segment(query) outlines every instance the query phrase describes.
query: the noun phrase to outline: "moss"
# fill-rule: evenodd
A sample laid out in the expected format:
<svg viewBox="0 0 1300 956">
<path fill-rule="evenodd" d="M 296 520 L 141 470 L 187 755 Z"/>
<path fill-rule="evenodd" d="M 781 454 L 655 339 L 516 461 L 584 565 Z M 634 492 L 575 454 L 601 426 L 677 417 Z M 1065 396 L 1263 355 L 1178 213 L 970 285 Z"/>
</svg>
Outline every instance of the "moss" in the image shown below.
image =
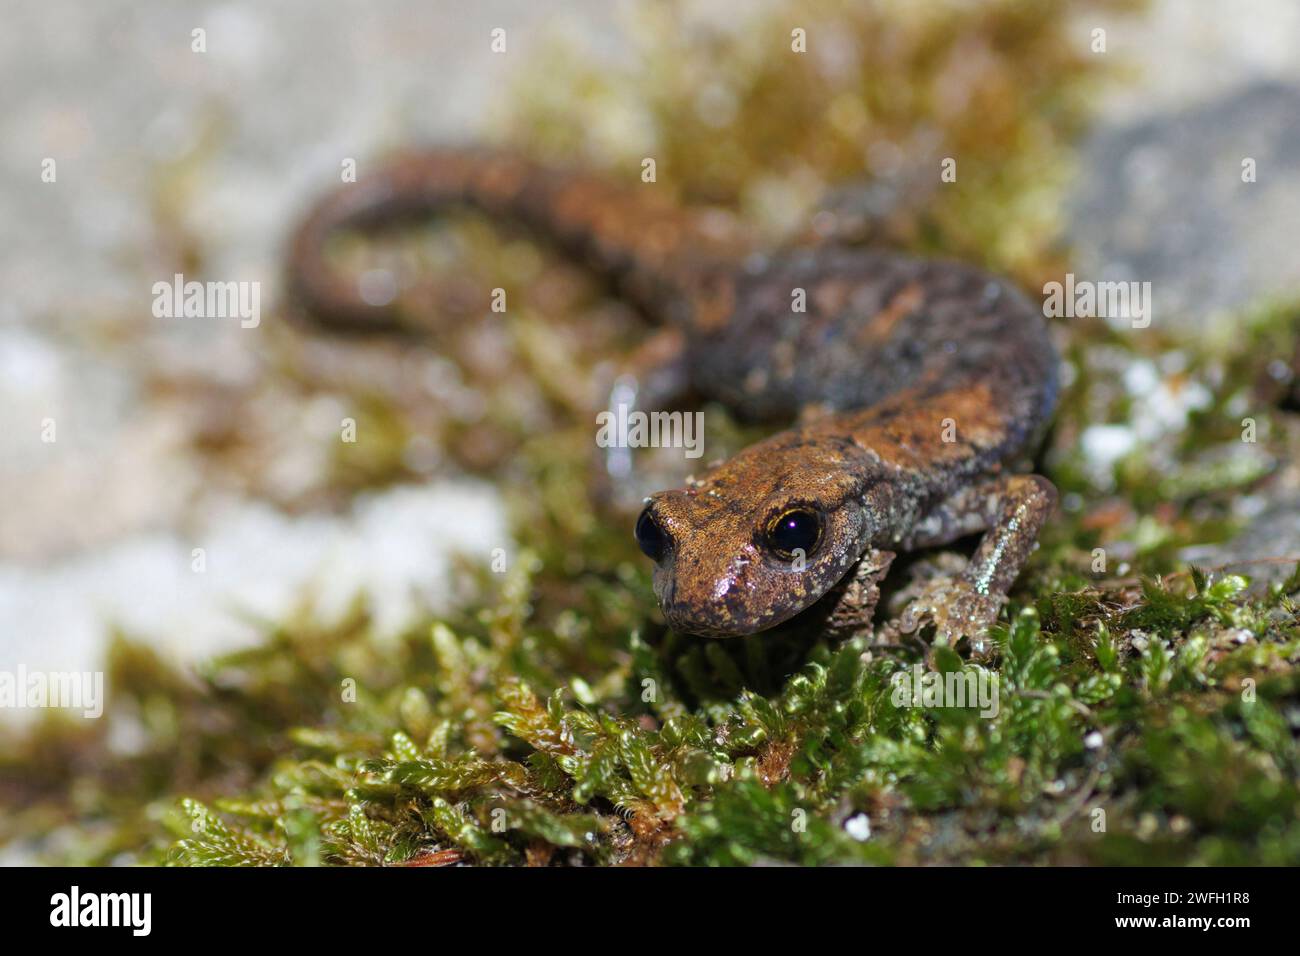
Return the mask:
<svg viewBox="0 0 1300 956">
<path fill-rule="evenodd" d="M 1300 719 L 1294 663 L 1300 644 L 1292 600 L 1298 578 L 1256 603 L 1242 601 L 1242 581 L 1230 578 L 1172 587 L 1150 583 L 1122 604 L 1113 593 L 1041 617 L 1025 606 L 998 632 L 1001 711 L 989 720 L 968 709 L 900 708 L 891 700 L 891 677 L 919 660 L 913 650 L 819 645 L 773 695 L 721 690 L 746 684 L 744 652 L 678 638 L 653 648 L 639 638 L 583 677 L 552 665 L 567 636 L 539 626 L 529 604 L 539 582 L 527 565 L 511 574 L 490 617 L 437 624 L 381 651 L 359 617 L 336 629 L 286 628 L 261 649 L 214 662 L 197 687 L 121 643 L 110 676 L 120 702 L 106 721 L 144 720 L 147 743 L 132 756 L 108 758 L 80 741 L 72 799 L 59 809 L 69 753 L 30 751 L 5 768 L 6 785 L 35 798 L 9 824 L 12 833 L 69 821 L 90 838 L 74 858 L 92 863 L 120 859 L 200 864 L 683 863 L 822 862 L 1140 862 L 1156 857 L 1166 862 L 1295 862 L 1300 830 L 1295 731 Z M 842 824 L 861 813 L 871 822 L 870 839 L 856 840 Z M 974 668 L 949 653 L 935 660 L 940 670 Z M 687 704 L 701 690 L 710 702 Z M 1102 810 L 1106 832 L 1093 831 Z"/>
<path fill-rule="evenodd" d="M 896 207 L 880 216 L 880 237 L 916 250 L 952 253 L 1041 284 L 1043 271 L 1054 264 L 1055 198 L 1071 172 L 1069 141 L 1086 123 L 1089 93 L 1105 73 L 1070 24 L 1074 15 L 1123 16 L 1143 6 L 1129 0 L 1092 2 L 874 3 L 816 0 L 780 4 L 732 31 L 720 29 L 690 3 L 640 4 L 629 13 L 628 32 L 635 54 L 612 63 L 601 51 L 555 42 L 514 90 L 499 122 L 503 135 L 561 159 L 584 154 L 599 164 L 635 164 L 652 155 L 661 171 L 659 181 L 685 201 L 739 207 L 748 221 L 777 235 L 801 218 L 830 185 L 886 182 L 897 189 Z M 941 203 L 931 191 L 943 158 L 960 156 L 957 181 L 945 184 Z M 806 54 L 791 53 L 796 28 L 806 34 Z"/>
</svg>

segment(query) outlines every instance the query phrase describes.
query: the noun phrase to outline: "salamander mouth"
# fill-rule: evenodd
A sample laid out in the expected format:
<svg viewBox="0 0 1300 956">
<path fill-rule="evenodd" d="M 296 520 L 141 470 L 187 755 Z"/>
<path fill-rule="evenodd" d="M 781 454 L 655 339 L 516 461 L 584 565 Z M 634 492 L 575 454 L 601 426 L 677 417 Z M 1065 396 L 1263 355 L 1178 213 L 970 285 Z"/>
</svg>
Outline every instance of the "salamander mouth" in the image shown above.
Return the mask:
<svg viewBox="0 0 1300 956">
<path fill-rule="evenodd" d="M 663 608 L 664 614 L 670 627 L 677 633 L 716 639 L 748 636 L 770 630 L 797 619 L 809 609 L 798 609 L 785 614 L 770 614 L 757 621 L 749 615 L 739 614 L 722 607 L 710 608 L 701 614 L 701 608 L 676 605 Z"/>
<path fill-rule="evenodd" d="M 670 627 L 679 634 L 712 639 L 723 639 L 750 636 L 764 629 L 742 629 L 726 628 L 697 622 L 682 621 L 666 615 Z"/>
<path fill-rule="evenodd" d="M 702 612 L 700 607 L 680 604 L 661 605 L 670 627 L 678 633 L 707 638 L 731 638 L 763 633 L 778 635 L 797 635 L 833 633 L 843 636 L 860 629 L 863 623 L 854 616 L 852 620 L 839 620 L 839 611 L 846 589 L 854 584 L 853 568 L 810 604 L 769 613 L 759 620 L 744 612 L 744 608 L 709 607 Z M 879 603 L 879 591 L 866 607 L 871 619 Z M 881 570 L 888 568 L 887 562 Z"/>
</svg>

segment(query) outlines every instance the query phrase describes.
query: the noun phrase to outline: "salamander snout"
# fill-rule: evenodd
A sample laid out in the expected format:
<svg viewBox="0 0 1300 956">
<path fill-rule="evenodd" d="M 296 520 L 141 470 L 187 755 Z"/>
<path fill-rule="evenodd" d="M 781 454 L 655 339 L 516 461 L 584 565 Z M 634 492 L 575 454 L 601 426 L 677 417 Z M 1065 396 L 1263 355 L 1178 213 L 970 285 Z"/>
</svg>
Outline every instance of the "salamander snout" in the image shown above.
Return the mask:
<svg viewBox="0 0 1300 956">
<path fill-rule="evenodd" d="M 775 627 L 813 604 L 842 577 L 859 555 L 859 523 L 840 509 L 831 512 L 810 501 L 768 500 L 746 505 L 691 490 L 663 492 L 652 497 L 636 523 L 635 534 L 640 549 L 655 562 L 654 583 L 660 606 L 671 627 L 678 632 L 713 637 L 743 636 Z"/>
</svg>

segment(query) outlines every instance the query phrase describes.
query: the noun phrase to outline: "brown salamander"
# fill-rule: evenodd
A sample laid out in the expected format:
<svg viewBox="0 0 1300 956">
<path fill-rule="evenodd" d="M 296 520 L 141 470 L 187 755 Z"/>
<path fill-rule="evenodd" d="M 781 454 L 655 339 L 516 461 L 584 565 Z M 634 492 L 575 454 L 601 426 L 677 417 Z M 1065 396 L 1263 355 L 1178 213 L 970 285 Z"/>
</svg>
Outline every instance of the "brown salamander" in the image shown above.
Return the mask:
<svg viewBox="0 0 1300 956">
<path fill-rule="evenodd" d="M 515 155 L 479 149 L 406 153 L 316 204 L 291 239 L 288 266 L 289 290 L 319 323 L 338 330 L 400 328 L 399 305 L 367 303 L 354 279 L 330 267 L 325 246 L 341 230 L 369 230 L 459 206 L 523 224 L 598 271 L 666 328 L 678 348 L 665 381 L 726 404 L 740 418 L 790 425 L 678 488 L 649 496 L 634 530 L 641 549 L 655 562 L 654 589 L 670 626 L 684 633 L 721 637 L 762 632 L 815 607 L 827 627 L 849 631 L 868 627 L 884 573 L 897 553 L 984 532 L 959 578 L 930 584 L 896 622 L 906 632 L 929 620 L 945 638 L 979 637 L 996 617 L 1057 499 L 1054 487 L 1041 476 L 1019 473 L 1052 414 L 1057 392 L 1057 358 L 1040 310 L 1007 283 L 970 266 L 830 243 L 757 254 L 716 236 L 696 218 L 661 202 L 655 187 L 635 181 L 623 189 L 584 173 L 550 169 Z"/>
</svg>

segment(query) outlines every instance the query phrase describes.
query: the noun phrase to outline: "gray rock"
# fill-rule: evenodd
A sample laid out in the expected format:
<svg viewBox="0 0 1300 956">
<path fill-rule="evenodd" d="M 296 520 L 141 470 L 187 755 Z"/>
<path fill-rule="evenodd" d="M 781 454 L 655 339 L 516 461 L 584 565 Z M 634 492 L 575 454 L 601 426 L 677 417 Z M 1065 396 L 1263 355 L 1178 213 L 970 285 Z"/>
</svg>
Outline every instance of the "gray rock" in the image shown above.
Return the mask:
<svg viewBox="0 0 1300 956">
<path fill-rule="evenodd" d="M 1080 156 L 1081 177 L 1069 205 L 1069 225 L 1065 240 L 1073 245 L 1076 277 L 1097 281 L 1151 281 L 1154 326 L 1200 331 L 1227 320 L 1238 310 L 1269 298 L 1300 295 L 1300 257 L 1295 254 L 1296 231 L 1300 226 L 1300 88 L 1269 82 L 1252 85 L 1213 101 L 1123 126 L 1100 125 L 1084 145 Z M 1243 159 L 1254 159 L 1256 182 L 1243 182 Z"/>
<path fill-rule="evenodd" d="M 1186 548 L 1179 557 L 1202 568 L 1217 568 L 1246 575 L 1258 586 L 1282 581 L 1289 577 L 1300 561 L 1300 493 L 1292 489 L 1283 493 L 1276 493 L 1231 541 L 1218 545 Z"/>
</svg>

